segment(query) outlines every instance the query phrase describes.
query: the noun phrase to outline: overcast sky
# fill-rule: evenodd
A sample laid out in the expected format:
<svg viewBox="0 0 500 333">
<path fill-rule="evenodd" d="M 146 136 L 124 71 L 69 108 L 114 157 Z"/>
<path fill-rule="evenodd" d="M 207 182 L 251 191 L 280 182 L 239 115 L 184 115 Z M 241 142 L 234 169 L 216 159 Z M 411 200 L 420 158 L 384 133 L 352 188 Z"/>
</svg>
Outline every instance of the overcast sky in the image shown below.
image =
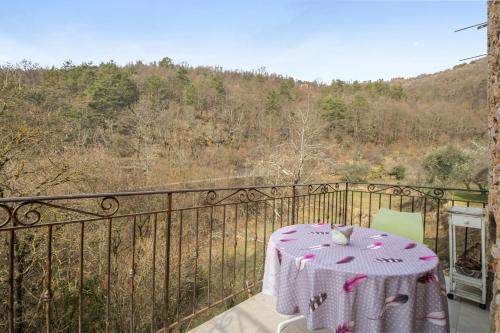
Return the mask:
<svg viewBox="0 0 500 333">
<path fill-rule="evenodd" d="M 332 79 L 355 80 L 372 80 L 381 78 L 406 77 L 443 70 L 458 64 L 459 59 L 486 53 L 486 29 L 472 29 L 454 34 L 455 29 L 486 21 L 486 1 L 422 1 L 418 2 L 400 1 L 295 1 L 291 0 L 243 1 L 234 0 L 176 1 L 44 1 L 34 0 L 14 1 L 0 0 L 0 63 L 15 63 L 25 58 L 43 65 L 61 65 L 63 61 L 71 59 L 75 63 L 91 61 L 95 63 L 111 60 L 124 64 L 138 60 L 149 62 L 168 56 L 176 62 L 187 62 L 191 65 L 221 66 L 230 69 L 252 70 L 264 66 L 268 71 L 306 80 L 320 80 L 328 83 Z"/>
</svg>

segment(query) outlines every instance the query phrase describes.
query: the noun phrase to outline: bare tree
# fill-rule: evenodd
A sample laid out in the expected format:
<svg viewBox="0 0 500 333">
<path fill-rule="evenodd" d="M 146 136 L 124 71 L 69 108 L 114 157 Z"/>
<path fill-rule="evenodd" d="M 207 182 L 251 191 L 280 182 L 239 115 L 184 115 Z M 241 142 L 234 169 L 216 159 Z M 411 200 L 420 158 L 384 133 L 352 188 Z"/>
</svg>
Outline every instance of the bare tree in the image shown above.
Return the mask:
<svg viewBox="0 0 500 333">
<path fill-rule="evenodd" d="M 268 160 L 263 162 L 274 172 L 275 182 L 291 182 L 295 184 L 302 182 L 307 182 L 318 170 L 322 164 L 331 164 L 324 151 L 324 145 L 320 143 L 320 135 L 323 130 L 322 122 L 317 112 L 311 106 L 309 97 L 306 105 L 298 108 L 289 114 L 288 119 L 288 140 L 282 144 L 271 150 Z"/>
</svg>

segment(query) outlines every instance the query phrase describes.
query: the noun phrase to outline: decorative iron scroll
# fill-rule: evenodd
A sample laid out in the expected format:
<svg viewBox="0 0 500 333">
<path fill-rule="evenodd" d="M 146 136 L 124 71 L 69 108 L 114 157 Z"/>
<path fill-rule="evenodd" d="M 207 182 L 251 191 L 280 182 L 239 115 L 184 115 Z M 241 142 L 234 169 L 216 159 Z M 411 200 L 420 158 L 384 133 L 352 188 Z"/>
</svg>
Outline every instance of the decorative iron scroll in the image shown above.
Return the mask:
<svg viewBox="0 0 500 333">
<path fill-rule="evenodd" d="M 387 185 L 371 184 L 367 184 L 367 191 L 371 193 L 382 193 L 391 192 L 390 194 L 394 195 L 409 196 L 414 196 L 429 197 L 435 199 L 443 199 L 445 194 L 445 190 L 438 188 L 433 188 L 426 192 L 425 189 L 411 186 L 397 185 Z"/>
<path fill-rule="evenodd" d="M 1 213 L 0 216 L 0 228 L 8 224 L 12 217 L 12 213 L 10 207 L 6 205 L 0 204 L 0 211 L 6 213 Z M 1 218 L 2 215 L 6 214 L 5 218 Z"/>
<path fill-rule="evenodd" d="M 105 218 L 110 217 L 116 214 L 120 207 L 120 204 L 117 198 L 112 196 L 107 196 L 100 199 L 98 206 L 100 211 L 92 211 L 79 208 L 71 207 L 59 204 L 49 201 L 41 201 L 35 200 L 22 202 L 12 208 L 6 205 L 0 205 L 0 210 L 7 212 L 7 217 L 0 220 L 0 228 L 6 226 L 10 221 L 13 225 L 30 226 L 42 223 L 43 217 L 43 212 L 44 208 L 55 209 L 69 213 L 75 213 L 78 215 L 72 217 L 72 220 L 63 222 L 70 222 L 73 220 L 77 220 L 79 215 Z"/>
<path fill-rule="evenodd" d="M 308 194 L 314 194 L 321 193 L 323 194 L 328 193 L 340 191 L 339 190 L 340 187 L 338 183 L 328 184 L 330 183 L 324 183 L 326 184 L 312 185 L 308 185 Z"/>
<path fill-rule="evenodd" d="M 276 199 L 280 198 L 280 190 L 276 187 L 271 187 L 267 193 L 262 188 L 244 188 L 238 189 L 227 195 L 223 197 L 219 198 L 218 191 L 214 190 L 208 191 L 206 195 L 206 203 L 210 205 L 215 205 L 219 204 L 235 202 L 239 203 L 252 202 L 261 200 L 266 199 Z"/>
</svg>

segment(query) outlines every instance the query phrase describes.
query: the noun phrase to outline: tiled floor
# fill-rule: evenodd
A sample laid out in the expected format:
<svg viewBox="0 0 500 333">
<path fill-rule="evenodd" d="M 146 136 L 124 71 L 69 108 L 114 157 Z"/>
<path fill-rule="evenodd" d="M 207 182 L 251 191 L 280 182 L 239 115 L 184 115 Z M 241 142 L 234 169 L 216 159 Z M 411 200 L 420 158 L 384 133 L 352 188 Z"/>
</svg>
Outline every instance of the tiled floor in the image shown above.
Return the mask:
<svg viewBox="0 0 500 333">
<path fill-rule="evenodd" d="M 278 314 L 275 310 L 275 298 L 261 294 L 258 294 L 253 297 L 223 313 L 198 327 L 190 331 L 190 333 L 274 333 L 279 322 L 290 317 Z M 489 312 L 481 309 L 476 304 L 463 300 L 449 300 L 450 322 L 450 333 L 485 333 L 489 332 L 490 323 Z M 305 320 L 301 320 L 287 327 L 283 332 L 286 333 L 302 333 L 311 332 L 306 329 Z M 332 333 L 328 330 L 318 330 L 314 333 Z"/>
<path fill-rule="evenodd" d="M 490 315 L 489 311 L 480 309 L 476 303 L 470 302 L 467 300 L 457 300 L 451 301 L 448 302 L 449 306 L 450 318 L 450 332 L 465 333 L 475 333 L 490 332 Z"/>
</svg>

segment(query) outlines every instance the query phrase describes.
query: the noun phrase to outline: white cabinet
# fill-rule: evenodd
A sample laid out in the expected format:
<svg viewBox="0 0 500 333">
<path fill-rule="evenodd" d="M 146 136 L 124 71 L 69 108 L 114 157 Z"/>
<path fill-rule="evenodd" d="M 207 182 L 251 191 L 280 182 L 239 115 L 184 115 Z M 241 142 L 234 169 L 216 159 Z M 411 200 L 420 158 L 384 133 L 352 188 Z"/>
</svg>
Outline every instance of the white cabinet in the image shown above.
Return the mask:
<svg viewBox="0 0 500 333">
<path fill-rule="evenodd" d="M 486 275 L 485 236 L 485 209 L 480 208 L 462 207 L 452 207 L 448 210 L 449 230 L 450 278 L 450 294 L 447 295 L 451 298 L 455 295 L 472 300 L 479 303 L 481 308 L 485 308 L 486 304 Z M 480 270 L 468 270 L 457 267 L 457 245 L 464 247 L 463 239 L 457 244 L 457 230 L 461 228 L 471 228 L 480 230 Z"/>
</svg>

